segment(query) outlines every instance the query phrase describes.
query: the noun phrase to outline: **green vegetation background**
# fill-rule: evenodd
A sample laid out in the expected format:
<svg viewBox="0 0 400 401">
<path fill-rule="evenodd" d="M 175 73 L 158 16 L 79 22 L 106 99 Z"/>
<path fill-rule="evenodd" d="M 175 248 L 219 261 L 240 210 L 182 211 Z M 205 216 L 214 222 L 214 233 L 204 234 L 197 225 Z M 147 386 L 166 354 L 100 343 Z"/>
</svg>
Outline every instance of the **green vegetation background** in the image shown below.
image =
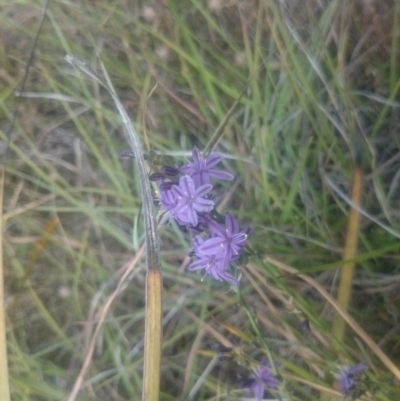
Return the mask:
<svg viewBox="0 0 400 401">
<path fill-rule="evenodd" d="M 161 399 L 230 400 L 244 396 L 237 384 L 252 366 L 239 360 L 216 362 L 208 347 L 227 337 L 248 360 L 258 360 L 265 340 L 283 364 L 281 373 L 292 399 L 340 399 L 334 375 L 341 364 L 367 361 L 373 367 L 369 374 L 369 399 L 398 400 L 400 395 L 391 374 L 349 329 L 339 352 L 330 346 L 333 310 L 311 285 L 283 273 L 263 259 L 267 254 L 310 275 L 334 296 L 346 236 L 355 156 L 362 153 L 364 177 L 362 208 L 375 219 L 363 216 L 350 313 L 396 364 L 400 362 L 399 290 L 400 208 L 399 20 L 400 1 L 277 1 L 273 0 L 52 1 L 47 10 L 22 98 L 17 98 L 44 7 L 44 1 L 1 1 L 0 9 L 0 150 L 3 160 L 7 149 L 4 214 L 4 244 L 7 328 L 12 400 L 30 401 L 61 400 L 67 396 L 82 365 L 95 321 L 124 267 L 133 258 L 143 241 L 138 182 L 133 161 L 120 159 L 119 153 L 127 147 L 120 121 L 106 92 L 65 63 L 65 54 L 74 54 L 111 82 L 140 133 L 146 132 L 151 149 L 184 161 L 194 145 L 202 149 L 245 88 L 245 92 L 225 128 L 216 149 L 227 157 L 224 167 L 235 174 L 234 184 L 222 183 L 215 192 L 220 212 L 232 211 L 243 224 L 254 228 L 250 241 L 251 251 L 239 271 L 245 306 L 228 286 L 186 271 L 190 238 L 173 224 L 161 230 L 164 285 L 164 336 Z M 140 400 L 144 320 L 144 264 L 137 264 L 123 294 L 116 300 L 97 341 L 95 354 L 78 400 Z M 9 144 L 6 136 L 17 103 L 19 108 Z M 303 334 L 300 324 L 307 318 L 311 323 L 312 334 Z"/>
</svg>

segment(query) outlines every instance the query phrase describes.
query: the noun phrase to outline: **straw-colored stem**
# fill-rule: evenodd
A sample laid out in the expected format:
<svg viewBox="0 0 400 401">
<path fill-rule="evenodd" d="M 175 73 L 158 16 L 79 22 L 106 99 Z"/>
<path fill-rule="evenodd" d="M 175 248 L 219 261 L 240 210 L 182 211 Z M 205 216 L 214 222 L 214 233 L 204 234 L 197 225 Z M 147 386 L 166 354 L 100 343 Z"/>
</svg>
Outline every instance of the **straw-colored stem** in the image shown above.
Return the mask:
<svg viewBox="0 0 400 401">
<path fill-rule="evenodd" d="M 352 284 L 355 268 L 355 263 L 352 262 L 342 264 L 340 275 L 340 282 L 338 290 L 337 301 L 343 311 L 347 311 L 350 303 L 352 290 Z M 357 251 L 359 232 L 360 218 L 361 216 L 359 212 L 356 208 L 351 208 L 348 229 L 344 254 L 344 260 L 350 260 L 355 258 Z M 332 330 L 334 344 L 340 344 L 343 340 L 345 330 L 346 322 L 340 314 L 336 313 L 333 323 Z M 354 176 L 352 195 L 352 200 L 356 206 L 360 206 L 362 189 L 362 171 L 358 166 L 355 171 Z"/>
<path fill-rule="evenodd" d="M 146 281 L 146 319 L 145 342 L 145 354 L 146 356 L 144 370 L 144 383 L 142 401 L 158 401 L 159 397 L 161 362 L 162 328 L 162 273 L 158 270 L 148 270 Z"/>
<path fill-rule="evenodd" d="M 2 401 L 10 401 L 9 385 L 8 364 L 6 340 L 5 308 L 4 299 L 4 286 L 3 255 L 2 251 L 3 247 L 3 215 L 2 211 L 3 201 L 4 177 L 4 169 L 2 169 L 0 187 L 0 228 L 1 226 L 0 233 L 0 393 Z"/>
</svg>

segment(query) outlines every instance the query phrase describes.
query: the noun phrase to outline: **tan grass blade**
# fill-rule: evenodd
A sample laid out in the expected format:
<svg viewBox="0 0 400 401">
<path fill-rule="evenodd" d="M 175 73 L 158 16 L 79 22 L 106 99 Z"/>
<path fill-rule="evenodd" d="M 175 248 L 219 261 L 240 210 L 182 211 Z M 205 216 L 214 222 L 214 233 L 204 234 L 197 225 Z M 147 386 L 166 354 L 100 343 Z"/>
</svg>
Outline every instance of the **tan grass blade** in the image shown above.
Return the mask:
<svg viewBox="0 0 400 401">
<path fill-rule="evenodd" d="M 4 275 L 3 254 L 3 202 L 4 180 L 5 169 L 3 168 L 1 173 L 0 192 L 0 232 L 0 393 L 2 401 L 10 401 L 9 385 L 8 362 L 7 351 L 5 315 Z"/>
<path fill-rule="evenodd" d="M 338 304 L 342 310 L 347 311 L 350 303 L 352 290 L 352 285 L 355 269 L 355 262 L 349 262 L 343 264 L 340 270 L 340 282 L 338 290 L 337 300 Z M 346 240 L 344 255 L 344 260 L 352 260 L 356 257 L 359 233 L 360 219 L 361 215 L 357 209 L 352 207 L 350 212 L 348 230 Z M 352 194 L 352 202 L 359 207 L 361 206 L 361 199 L 363 184 L 363 175 L 360 166 L 356 166 L 354 174 Z M 336 313 L 334 318 L 332 327 L 333 339 L 334 344 L 338 345 L 342 342 L 345 332 L 346 322 L 340 314 Z"/>
<path fill-rule="evenodd" d="M 147 274 L 146 289 L 146 308 L 145 349 L 144 381 L 143 396 L 142 400 L 150 401 L 154 401 L 158 400 L 159 394 L 161 361 L 162 329 L 162 277 L 160 271 L 148 270 Z"/>
</svg>

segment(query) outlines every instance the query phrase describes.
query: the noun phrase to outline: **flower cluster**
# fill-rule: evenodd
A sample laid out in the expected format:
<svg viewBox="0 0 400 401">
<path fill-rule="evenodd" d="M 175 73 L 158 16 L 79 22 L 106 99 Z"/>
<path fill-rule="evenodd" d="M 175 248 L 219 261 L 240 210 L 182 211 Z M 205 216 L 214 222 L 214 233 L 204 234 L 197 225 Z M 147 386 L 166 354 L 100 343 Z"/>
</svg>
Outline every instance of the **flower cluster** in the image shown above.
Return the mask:
<svg viewBox="0 0 400 401">
<path fill-rule="evenodd" d="M 214 201 L 209 197 L 212 189 L 211 179 L 232 180 L 233 176 L 231 173 L 213 168 L 223 159 L 219 153 L 212 153 L 206 157 L 202 156 L 199 150 L 195 147 L 192 152 L 193 161 L 183 166 L 179 169 L 166 167 L 159 174 L 153 174 L 153 179 L 157 180 L 160 192 L 160 201 L 163 208 L 167 213 L 169 219 L 174 219 L 179 224 L 201 233 L 193 239 L 193 250 L 191 254 L 197 258 L 187 268 L 192 271 L 203 269 L 205 273 L 220 281 L 226 281 L 234 285 L 238 284 L 237 279 L 228 271 L 231 263 L 237 262 L 245 246 L 250 229 L 240 230 L 238 222 L 231 213 L 226 213 L 224 226 L 216 222 L 210 213 L 215 207 Z"/>
</svg>

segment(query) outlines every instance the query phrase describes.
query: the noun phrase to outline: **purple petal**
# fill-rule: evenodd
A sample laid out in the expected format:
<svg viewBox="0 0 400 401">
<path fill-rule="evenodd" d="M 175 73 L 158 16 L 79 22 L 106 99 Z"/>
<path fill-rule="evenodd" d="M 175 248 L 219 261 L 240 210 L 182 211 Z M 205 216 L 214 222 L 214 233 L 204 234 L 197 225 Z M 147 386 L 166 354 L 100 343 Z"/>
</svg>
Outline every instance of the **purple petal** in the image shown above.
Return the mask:
<svg viewBox="0 0 400 401">
<path fill-rule="evenodd" d="M 219 153 L 211 153 L 211 154 L 207 156 L 205 160 L 206 168 L 209 169 L 213 167 L 220 162 L 223 158 Z"/>
<path fill-rule="evenodd" d="M 241 232 L 237 234 L 236 234 L 231 237 L 230 236 L 231 240 L 230 243 L 232 247 L 232 249 L 243 249 L 246 243 L 248 237 L 247 234 Z"/>
<path fill-rule="evenodd" d="M 188 175 L 192 175 L 194 172 L 193 166 L 191 164 L 187 164 L 183 166 L 180 169 L 183 174 Z"/>
<path fill-rule="evenodd" d="M 360 363 L 352 367 L 347 370 L 347 374 L 356 374 L 364 371 L 369 369 L 369 367 L 364 363 Z"/>
<path fill-rule="evenodd" d="M 208 262 L 207 261 L 207 260 L 202 258 L 194 261 L 189 264 L 188 269 L 188 270 L 193 271 L 199 270 L 205 268 Z"/>
<path fill-rule="evenodd" d="M 196 248 L 200 247 L 204 242 L 203 238 L 198 235 L 192 240 L 194 241 L 192 241 L 194 249 L 196 250 Z"/>
<path fill-rule="evenodd" d="M 225 251 L 225 248 L 224 239 L 223 239 L 219 237 L 214 237 L 204 241 L 204 242 L 200 247 L 200 251 L 204 254 L 212 255 L 216 255 Z"/>
<path fill-rule="evenodd" d="M 179 187 L 182 188 L 182 189 L 186 196 L 193 196 L 195 192 L 195 185 L 191 177 L 187 175 L 183 176 L 182 176 L 179 181 Z"/>
<path fill-rule="evenodd" d="M 206 221 L 208 227 L 212 233 L 212 234 L 216 236 L 220 236 L 222 238 L 226 238 L 226 230 L 222 227 L 216 222 L 213 219 L 209 218 Z"/>
<path fill-rule="evenodd" d="M 218 179 L 230 181 L 234 179 L 234 175 L 226 171 L 210 169 L 209 171 L 208 169 L 208 173 L 210 177 L 213 177 Z"/>
<path fill-rule="evenodd" d="M 195 194 L 193 195 L 197 198 L 198 197 L 203 197 L 208 194 L 211 190 L 212 189 L 212 185 L 210 184 L 206 184 L 208 185 L 203 185 L 199 187 L 195 190 Z"/>
<path fill-rule="evenodd" d="M 239 232 L 239 226 L 237 221 L 233 215 L 232 213 L 226 213 L 225 216 L 225 223 L 228 235 L 229 236 L 231 236 Z"/>
<path fill-rule="evenodd" d="M 165 210 L 169 210 L 175 207 L 177 203 L 178 199 L 177 198 L 171 190 L 167 190 L 169 191 L 161 191 L 160 196 L 161 194 L 161 203 L 163 207 Z"/>
<path fill-rule="evenodd" d="M 229 266 L 230 263 L 234 261 L 235 257 L 235 256 L 230 248 L 231 247 L 227 247 L 226 249 L 225 247 L 223 253 L 221 253 L 223 256 L 223 264 L 227 266 Z"/>
<path fill-rule="evenodd" d="M 273 374 L 272 370 L 269 372 L 265 372 L 262 378 L 262 379 L 267 387 L 275 389 L 279 387 L 279 381 Z"/>
<path fill-rule="evenodd" d="M 199 199 L 195 199 L 193 203 L 193 206 L 195 210 L 201 213 L 203 213 L 211 211 L 214 207 L 214 202 L 210 200 L 201 198 L 197 198 Z"/>
<path fill-rule="evenodd" d="M 187 211 L 188 218 L 188 222 L 194 226 L 196 226 L 198 223 L 198 218 L 197 214 L 194 210 L 193 208 L 188 208 L 188 213 Z"/>
<path fill-rule="evenodd" d="M 184 198 L 186 197 L 185 194 L 179 186 L 175 185 L 172 187 L 171 188 L 171 192 L 176 199 Z"/>
<path fill-rule="evenodd" d="M 192 156 L 194 164 L 198 166 L 202 163 L 201 162 L 202 158 L 200 153 L 197 147 L 194 147 L 192 152 Z"/>
<path fill-rule="evenodd" d="M 243 250 L 243 247 L 239 247 L 231 246 L 228 253 L 227 251 L 227 253 L 229 257 L 229 264 L 238 260 Z"/>
<path fill-rule="evenodd" d="M 346 376 L 342 378 L 341 377 L 340 386 L 343 393 L 347 393 L 351 391 L 355 386 L 355 381 L 353 377 L 348 377 Z"/>
<path fill-rule="evenodd" d="M 224 272 L 220 274 L 220 276 L 223 280 L 228 282 L 235 286 L 238 286 L 238 280 L 231 274 L 227 272 Z"/>
<path fill-rule="evenodd" d="M 210 183 L 209 173 L 208 175 L 208 173 L 204 171 L 201 171 L 193 175 L 194 178 L 193 178 L 197 185 L 198 186 L 203 186 Z"/>
<path fill-rule="evenodd" d="M 178 220 L 179 224 L 183 224 L 184 225 L 190 223 L 192 223 L 193 219 L 191 219 L 190 215 L 190 211 L 194 212 L 193 211 L 193 210 L 189 208 L 187 204 L 179 204 L 170 212 L 172 212 L 175 219 Z"/>
<path fill-rule="evenodd" d="M 263 397 L 264 393 L 264 388 L 263 384 L 259 382 L 255 382 L 251 387 L 251 390 L 254 394 L 255 398 L 259 401 L 261 401 Z"/>
</svg>

